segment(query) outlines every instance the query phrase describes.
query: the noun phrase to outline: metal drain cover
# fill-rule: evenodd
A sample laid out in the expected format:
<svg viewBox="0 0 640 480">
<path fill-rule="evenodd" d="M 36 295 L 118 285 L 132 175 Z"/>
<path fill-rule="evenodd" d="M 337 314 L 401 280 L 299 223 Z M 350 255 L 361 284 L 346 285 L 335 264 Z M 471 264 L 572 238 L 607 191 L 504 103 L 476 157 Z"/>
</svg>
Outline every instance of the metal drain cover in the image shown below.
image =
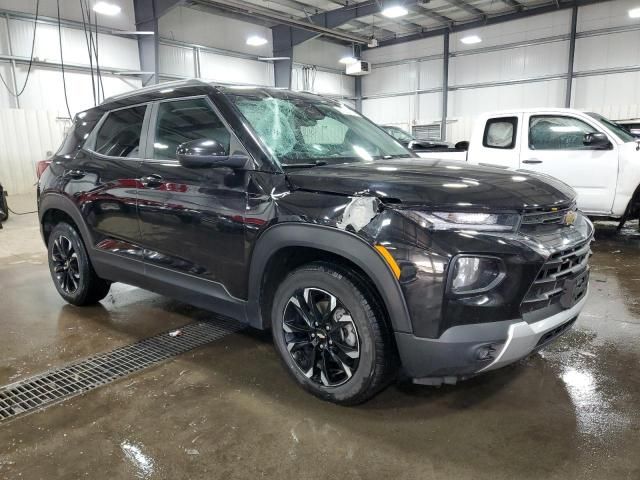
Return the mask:
<svg viewBox="0 0 640 480">
<path fill-rule="evenodd" d="M 64 400 L 83 393 L 186 352 L 243 329 L 243 325 L 229 320 L 215 319 L 210 321 L 193 323 L 181 327 L 179 335 L 173 336 L 166 332 L 144 339 L 134 343 L 69 364 L 0 388 L 0 423 L 17 416 Z"/>
</svg>

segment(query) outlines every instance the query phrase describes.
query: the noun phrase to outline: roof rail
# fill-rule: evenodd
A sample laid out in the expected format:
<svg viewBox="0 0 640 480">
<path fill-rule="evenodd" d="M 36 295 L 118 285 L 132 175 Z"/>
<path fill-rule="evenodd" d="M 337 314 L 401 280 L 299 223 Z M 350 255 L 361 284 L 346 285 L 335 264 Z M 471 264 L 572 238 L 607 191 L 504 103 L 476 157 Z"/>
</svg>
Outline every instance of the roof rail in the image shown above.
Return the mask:
<svg viewBox="0 0 640 480">
<path fill-rule="evenodd" d="M 104 104 L 109 103 L 114 101 L 121 100 L 137 95 L 141 93 L 146 93 L 163 90 L 169 88 L 173 88 L 187 86 L 210 86 L 210 84 L 199 79 L 189 79 L 185 80 L 178 80 L 144 87 L 120 94 L 108 97 L 101 103 Z"/>
</svg>

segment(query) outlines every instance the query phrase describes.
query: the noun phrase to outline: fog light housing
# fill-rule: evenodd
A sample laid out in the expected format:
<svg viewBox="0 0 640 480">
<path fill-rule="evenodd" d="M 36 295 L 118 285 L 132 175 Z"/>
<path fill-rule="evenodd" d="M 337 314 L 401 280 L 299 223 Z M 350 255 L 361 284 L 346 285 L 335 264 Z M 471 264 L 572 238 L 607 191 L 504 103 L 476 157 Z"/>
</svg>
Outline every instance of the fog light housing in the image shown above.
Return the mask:
<svg viewBox="0 0 640 480">
<path fill-rule="evenodd" d="M 499 285 L 502 281 L 505 275 L 505 269 L 502 260 L 496 257 L 462 255 L 456 257 L 453 261 L 449 277 L 449 291 L 454 294 L 459 295 L 475 294 L 488 291 Z"/>
</svg>

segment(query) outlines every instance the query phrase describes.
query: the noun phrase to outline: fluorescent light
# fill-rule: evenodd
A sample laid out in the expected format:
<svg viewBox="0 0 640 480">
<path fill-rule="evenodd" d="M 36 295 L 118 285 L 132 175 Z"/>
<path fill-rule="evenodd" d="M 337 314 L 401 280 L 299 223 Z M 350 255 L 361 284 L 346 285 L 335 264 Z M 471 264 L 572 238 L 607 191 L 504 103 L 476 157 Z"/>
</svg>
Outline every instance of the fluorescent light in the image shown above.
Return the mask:
<svg viewBox="0 0 640 480">
<path fill-rule="evenodd" d="M 248 37 L 246 41 L 246 44 L 250 46 L 260 46 L 265 45 L 268 41 L 268 40 L 262 37 L 255 35 Z"/>
<path fill-rule="evenodd" d="M 476 44 L 481 42 L 483 40 L 477 35 L 470 35 L 460 39 L 461 42 L 465 44 Z"/>
<path fill-rule="evenodd" d="M 628 14 L 630 18 L 640 18 L 640 6 L 639 8 L 635 8 L 628 11 Z"/>
<path fill-rule="evenodd" d="M 382 10 L 382 15 L 383 15 L 389 18 L 397 18 L 408 14 L 408 10 L 404 6 L 398 5 L 393 5 Z"/>
<path fill-rule="evenodd" d="M 103 1 L 99 1 L 94 5 L 93 10 L 98 13 L 110 16 L 116 15 L 120 13 L 121 7 L 117 5 Z"/>
<path fill-rule="evenodd" d="M 349 55 L 349 56 L 342 57 L 339 61 L 341 63 L 346 65 L 356 63 L 358 60 L 352 56 Z"/>
</svg>

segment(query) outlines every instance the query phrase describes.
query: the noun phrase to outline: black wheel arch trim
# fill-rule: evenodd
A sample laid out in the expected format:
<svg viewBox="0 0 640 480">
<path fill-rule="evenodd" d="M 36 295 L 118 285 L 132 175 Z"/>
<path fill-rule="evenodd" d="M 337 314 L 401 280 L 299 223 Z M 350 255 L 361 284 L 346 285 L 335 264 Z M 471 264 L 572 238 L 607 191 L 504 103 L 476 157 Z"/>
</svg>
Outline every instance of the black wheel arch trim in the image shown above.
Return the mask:
<svg viewBox="0 0 640 480">
<path fill-rule="evenodd" d="M 413 331 L 406 303 L 400 286 L 391 269 L 373 247 L 363 239 L 355 234 L 327 226 L 292 223 L 281 223 L 268 228 L 258 239 L 252 252 L 249 273 L 247 316 L 251 325 L 258 328 L 269 328 L 270 322 L 262 317 L 261 304 L 262 283 L 269 260 L 280 250 L 287 247 L 304 247 L 313 248 L 343 257 L 358 266 L 371 280 L 377 289 L 389 315 L 393 331 L 409 333 Z"/>
<path fill-rule="evenodd" d="M 93 244 L 92 237 L 87 227 L 80 211 L 76 204 L 72 200 L 66 196 L 58 193 L 48 192 L 41 194 L 38 203 L 38 213 L 41 232 L 44 242 L 44 231 L 43 227 L 44 217 L 48 211 L 55 209 L 61 211 L 70 216 L 78 228 L 82 239 L 87 249 L 92 248 Z"/>
</svg>

